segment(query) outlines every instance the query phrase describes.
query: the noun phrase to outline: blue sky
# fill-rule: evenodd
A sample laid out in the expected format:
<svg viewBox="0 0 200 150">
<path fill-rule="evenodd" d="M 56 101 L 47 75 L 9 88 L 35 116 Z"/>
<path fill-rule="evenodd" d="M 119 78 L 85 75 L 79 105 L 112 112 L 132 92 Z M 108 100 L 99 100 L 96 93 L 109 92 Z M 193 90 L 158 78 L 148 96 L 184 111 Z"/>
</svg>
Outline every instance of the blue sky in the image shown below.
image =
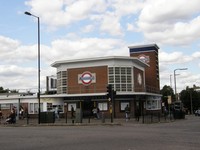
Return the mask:
<svg viewBox="0 0 200 150">
<path fill-rule="evenodd" d="M 200 87 L 200 0 L 194 0 L 188 2 L 188 0 L 101 0 L 97 1 L 91 0 L 22 0 L 18 1 L 8 0 L 0 0 L 0 15 L 1 13 L 0 26 L 0 86 L 11 89 L 30 90 L 32 91 L 37 89 L 37 20 L 33 17 L 25 15 L 24 12 L 28 11 L 35 15 L 40 17 L 41 49 L 41 87 L 45 92 L 45 77 L 49 75 L 56 75 L 56 70 L 50 66 L 53 62 L 60 60 L 106 56 L 129 56 L 128 46 L 156 43 L 160 48 L 159 52 L 160 82 L 161 88 L 165 85 L 170 85 L 170 75 L 173 75 L 174 69 L 181 68 L 189 68 L 185 71 L 177 70 L 177 92 L 188 86 L 192 87 L 194 84 Z M 172 87 L 174 87 L 174 82 L 172 79 Z"/>
</svg>

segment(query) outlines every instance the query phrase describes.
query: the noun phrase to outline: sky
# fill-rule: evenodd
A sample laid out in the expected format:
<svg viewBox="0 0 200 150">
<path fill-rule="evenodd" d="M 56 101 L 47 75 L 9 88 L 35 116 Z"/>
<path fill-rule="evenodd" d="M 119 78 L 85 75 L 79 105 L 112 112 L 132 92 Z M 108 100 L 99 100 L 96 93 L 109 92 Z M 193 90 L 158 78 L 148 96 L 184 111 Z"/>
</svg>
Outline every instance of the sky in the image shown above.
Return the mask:
<svg viewBox="0 0 200 150">
<path fill-rule="evenodd" d="M 41 89 L 44 93 L 46 86 L 46 76 L 56 75 L 56 69 L 50 66 L 54 61 L 107 56 L 129 56 L 129 51 L 128 46 L 132 46 L 145 44 L 157 44 L 159 48 L 160 87 L 167 85 L 174 87 L 174 69 L 187 68 L 187 70 L 176 70 L 176 84 L 178 93 L 188 86 L 192 87 L 193 85 L 200 86 L 200 0 L 106 0 L 13 0 L 0 0 L 0 16 L 1 14 L 0 24 L 0 87 L 11 90 L 15 89 L 21 91 L 37 91 L 38 82 L 38 68 L 37 64 L 38 60 L 37 42 L 37 18 L 30 16 L 24 14 L 25 10 L 40 18 L 41 68 Z"/>
</svg>

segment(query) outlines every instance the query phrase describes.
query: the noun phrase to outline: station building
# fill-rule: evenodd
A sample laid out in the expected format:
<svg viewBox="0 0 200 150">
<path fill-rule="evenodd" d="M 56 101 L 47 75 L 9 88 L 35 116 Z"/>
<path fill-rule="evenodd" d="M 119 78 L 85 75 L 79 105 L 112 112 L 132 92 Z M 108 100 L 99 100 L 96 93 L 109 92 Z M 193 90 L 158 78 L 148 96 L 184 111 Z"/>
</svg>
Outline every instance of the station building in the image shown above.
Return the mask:
<svg viewBox="0 0 200 150">
<path fill-rule="evenodd" d="M 51 66 L 57 69 L 57 81 L 56 85 L 57 93 L 50 95 L 41 95 L 41 111 L 48 111 L 59 105 L 60 111 L 64 114 L 71 111 L 71 106 L 82 111 L 83 117 L 91 116 L 91 112 L 94 107 L 98 107 L 102 113 L 104 111 L 105 116 L 109 116 L 111 109 L 115 118 L 124 117 L 124 110 L 127 105 L 130 105 L 131 116 L 134 117 L 137 109 L 142 114 L 151 111 L 161 111 L 161 101 L 159 77 L 159 68 L 158 51 L 159 47 L 155 44 L 148 45 L 130 46 L 129 48 L 130 56 L 116 56 L 100 57 L 83 59 L 56 61 Z M 38 107 L 37 96 L 32 96 L 32 98 L 25 96 L 16 97 L 15 101 L 27 107 L 29 114 L 37 114 Z M 107 96 L 107 86 L 111 84 L 116 94 L 112 102 Z M 4 99 L 0 97 L 0 102 L 8 103 L 9 97 Z"/>
</svg>

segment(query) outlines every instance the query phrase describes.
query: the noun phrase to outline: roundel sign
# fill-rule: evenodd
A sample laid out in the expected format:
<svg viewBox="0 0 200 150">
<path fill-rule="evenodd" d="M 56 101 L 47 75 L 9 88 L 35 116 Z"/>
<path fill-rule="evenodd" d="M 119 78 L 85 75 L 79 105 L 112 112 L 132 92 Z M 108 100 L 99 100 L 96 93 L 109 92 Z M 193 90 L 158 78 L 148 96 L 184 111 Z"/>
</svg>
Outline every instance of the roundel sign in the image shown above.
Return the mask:
<svg viewBox="0 0 200 150">
<path fill-rule="evenodd" d="M 88 72 L 85 72 L 80 75 L 79 76 L 79 84 L 81 81 L 82 84 L 87 85 L 91 84 L 95 79 L 94 75 L 92 73 Z"/>
</svg>

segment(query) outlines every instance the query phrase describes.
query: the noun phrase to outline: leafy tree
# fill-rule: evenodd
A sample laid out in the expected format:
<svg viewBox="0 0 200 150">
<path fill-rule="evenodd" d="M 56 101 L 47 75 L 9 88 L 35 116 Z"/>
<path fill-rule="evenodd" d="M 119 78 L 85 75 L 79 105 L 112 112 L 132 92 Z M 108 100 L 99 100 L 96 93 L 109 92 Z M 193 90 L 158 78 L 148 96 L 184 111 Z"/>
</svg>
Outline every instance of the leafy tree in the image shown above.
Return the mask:
<svg viewBox="0 0 200 150">
<path fill-rule="evenodd" d="M 2 87 L 0 87 L 0 93 L 7 93 L 7 90 L 3 90 L 5 89 Z"/>
<path fill-rule="evenodd" d="M 13 90 L 5 89 L 2 87 L 0 87 L 0 93 L 18 93 L 18 91 L 17 90 Z"/>
<path fill-rule="evenodd" d="M 200 108 L 200 92 L 196 90 L 198 88 L 195 86 L 192 87 L 194 88 L 190 88 L 187 86 L 185 90 L 182 90 L 180 94 L 180 98 L 184 105 L 184 107 L 186 107 L 190 112 L 194 112 L 194 110 L 198 110 L 196 109 Z M 193 109 L 192 111 L 191 109 L 191 104 Z"/>
<path fill-rule="evenodd" d="M 165 104 L 165 106 L 167 106 L 168 109 L 168 96 L 171 96 L 172 101 L 174 99 L 175 99 L 174 91 L 173 90 L 170 86 L 164 85 L 160 92 L 162 95 L 162 100 Z"/>
</svg>

